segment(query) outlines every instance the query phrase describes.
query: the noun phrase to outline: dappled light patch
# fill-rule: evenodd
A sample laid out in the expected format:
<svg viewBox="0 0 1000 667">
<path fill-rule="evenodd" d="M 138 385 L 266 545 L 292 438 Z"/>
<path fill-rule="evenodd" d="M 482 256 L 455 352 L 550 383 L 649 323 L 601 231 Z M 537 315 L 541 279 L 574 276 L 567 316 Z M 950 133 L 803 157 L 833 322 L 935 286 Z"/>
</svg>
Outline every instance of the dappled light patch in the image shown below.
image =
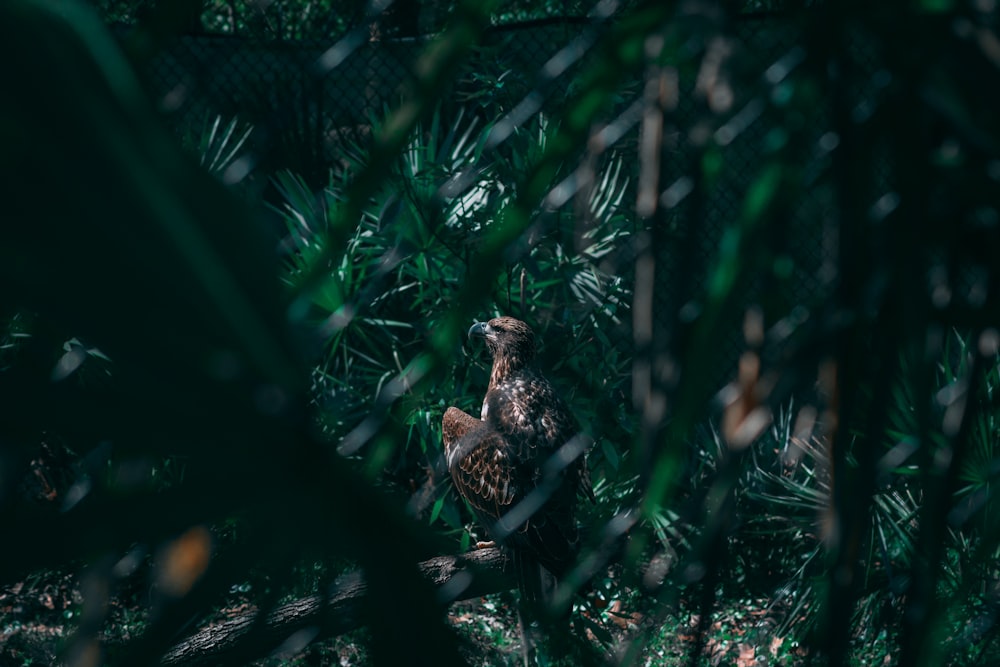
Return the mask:
<svg viewBox="0 0 1000 667">
<path fill-rule="evenodd" d="M 175 539 L 161 547 L 157 560 L 156 583 L 158 590 L 171 597 L 182 597 L 188 593 L 194 585 L 204 574 L 208 568 L 212 550 L 212 536 L 205 526 L 195 526 L 183 533 Z"/>
</svg>

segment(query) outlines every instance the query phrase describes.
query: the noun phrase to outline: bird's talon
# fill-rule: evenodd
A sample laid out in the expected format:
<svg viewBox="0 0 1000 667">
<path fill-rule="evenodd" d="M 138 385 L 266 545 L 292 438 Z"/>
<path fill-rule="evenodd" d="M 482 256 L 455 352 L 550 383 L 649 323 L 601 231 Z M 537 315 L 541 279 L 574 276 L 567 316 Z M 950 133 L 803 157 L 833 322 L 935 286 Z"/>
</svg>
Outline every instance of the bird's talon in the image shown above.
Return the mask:
<svg viewBox="0 0 1000 667">
<path fill-rule="evenodd" d="M 495 547 L 495 541 L 477 541 L 475 545 L 475 549 L 482 549 L 491 548 Z"/>
</svg>

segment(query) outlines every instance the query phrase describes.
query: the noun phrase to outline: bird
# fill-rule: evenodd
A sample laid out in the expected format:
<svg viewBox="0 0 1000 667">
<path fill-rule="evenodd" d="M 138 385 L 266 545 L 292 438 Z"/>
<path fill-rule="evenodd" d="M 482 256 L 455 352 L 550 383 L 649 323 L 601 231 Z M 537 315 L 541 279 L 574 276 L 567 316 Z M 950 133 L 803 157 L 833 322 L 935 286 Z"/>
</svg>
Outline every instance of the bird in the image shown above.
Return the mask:
<svg viewBox="0 0 1000 667">
<path fill-rule="evenodd" d="M 490 379 L 478 419 L 456 407 L 448 407 L 442 419 L 442 434 L 446 463 L 455 488 L 471 507 L 480 523 L 510 557 L 522 599 L 534 604 L 550 599 L 554 584 L 552 578 L 561 579 L 575 562 L 581 541 L 575 515 L 578 495 L 596 502 L 584 453 L 588 442 L 563 397 L 535 365 L 535 334 L 525 322 L 511 317 L 499 317 L 476 323 L 468 331 L 469 338 L 483 338 L 493 359 Z"/>
</svg>

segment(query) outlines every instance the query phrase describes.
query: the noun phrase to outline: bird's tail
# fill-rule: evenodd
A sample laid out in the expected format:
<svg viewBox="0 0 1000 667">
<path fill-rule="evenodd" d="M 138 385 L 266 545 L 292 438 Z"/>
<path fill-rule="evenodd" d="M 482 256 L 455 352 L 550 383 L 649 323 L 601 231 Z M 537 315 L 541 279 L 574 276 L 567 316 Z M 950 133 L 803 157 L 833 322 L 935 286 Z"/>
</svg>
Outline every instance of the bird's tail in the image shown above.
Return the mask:
<svg viewBox="0 0 1000 667">
<path fill-rule="evenodd" d="M 536 652 L 541 651 L 550 657 L 570 655 L 572 646 L 570 616 L 570 608 L 557 613 L 554 603 L 558 584 L 558 578 L 547 569 L 532 555 L 514 549 L 511 554 L 514 571 L 517 577 L 519 593 L 518 618 L 523 640 L 522 651 L 526 664 L 534 664 Z"/>
<path fill-rule="evenodd" d="M 543 566 L 533 555 L 513 548 L 510 552 L 514 572 L 517 579 L 519 593 L 523 604 L 534 610 L 535 614 L 539 617 L 549 616 L 553 612 L 556 591 L 559 582 L 556 576 Z"/>
<path fill-rule="evenodd" d="M 543 568 L 534 556 L 518 549 L 510 549 L 510 555 L 520 595 L 523 602 L 530 605 L 540 607 L 544 604 L 546 596 L 543 584 Z"/>
</svg>

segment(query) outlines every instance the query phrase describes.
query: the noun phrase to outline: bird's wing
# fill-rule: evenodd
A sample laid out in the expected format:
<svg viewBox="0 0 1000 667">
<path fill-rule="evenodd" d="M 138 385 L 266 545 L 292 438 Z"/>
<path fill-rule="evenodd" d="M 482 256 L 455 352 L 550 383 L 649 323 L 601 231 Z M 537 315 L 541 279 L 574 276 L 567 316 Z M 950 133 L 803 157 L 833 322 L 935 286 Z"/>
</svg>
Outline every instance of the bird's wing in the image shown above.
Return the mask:
<svg viewBox="0 0 1000 667">
<path fill-rule="evenodd" d="M 509 459 L 509 449 L 503 436 L 494 430 L 486 423 L 452 406 L 444 415 L 442 432 L 449 471 L 457 489 L 484 521 L 491 525 L 506 513 L 518 498 L 521 486 L 516 479 L 515 463 Z"/>
<path fill-rule="evenodd" d="M 455 407 L 449 407 L 443 416 L 442 425 L 442 431 L 443 441 L 446 453 L 467 433 L 474 428 L 482 423 L 480 420 Z"/>
</svg>

